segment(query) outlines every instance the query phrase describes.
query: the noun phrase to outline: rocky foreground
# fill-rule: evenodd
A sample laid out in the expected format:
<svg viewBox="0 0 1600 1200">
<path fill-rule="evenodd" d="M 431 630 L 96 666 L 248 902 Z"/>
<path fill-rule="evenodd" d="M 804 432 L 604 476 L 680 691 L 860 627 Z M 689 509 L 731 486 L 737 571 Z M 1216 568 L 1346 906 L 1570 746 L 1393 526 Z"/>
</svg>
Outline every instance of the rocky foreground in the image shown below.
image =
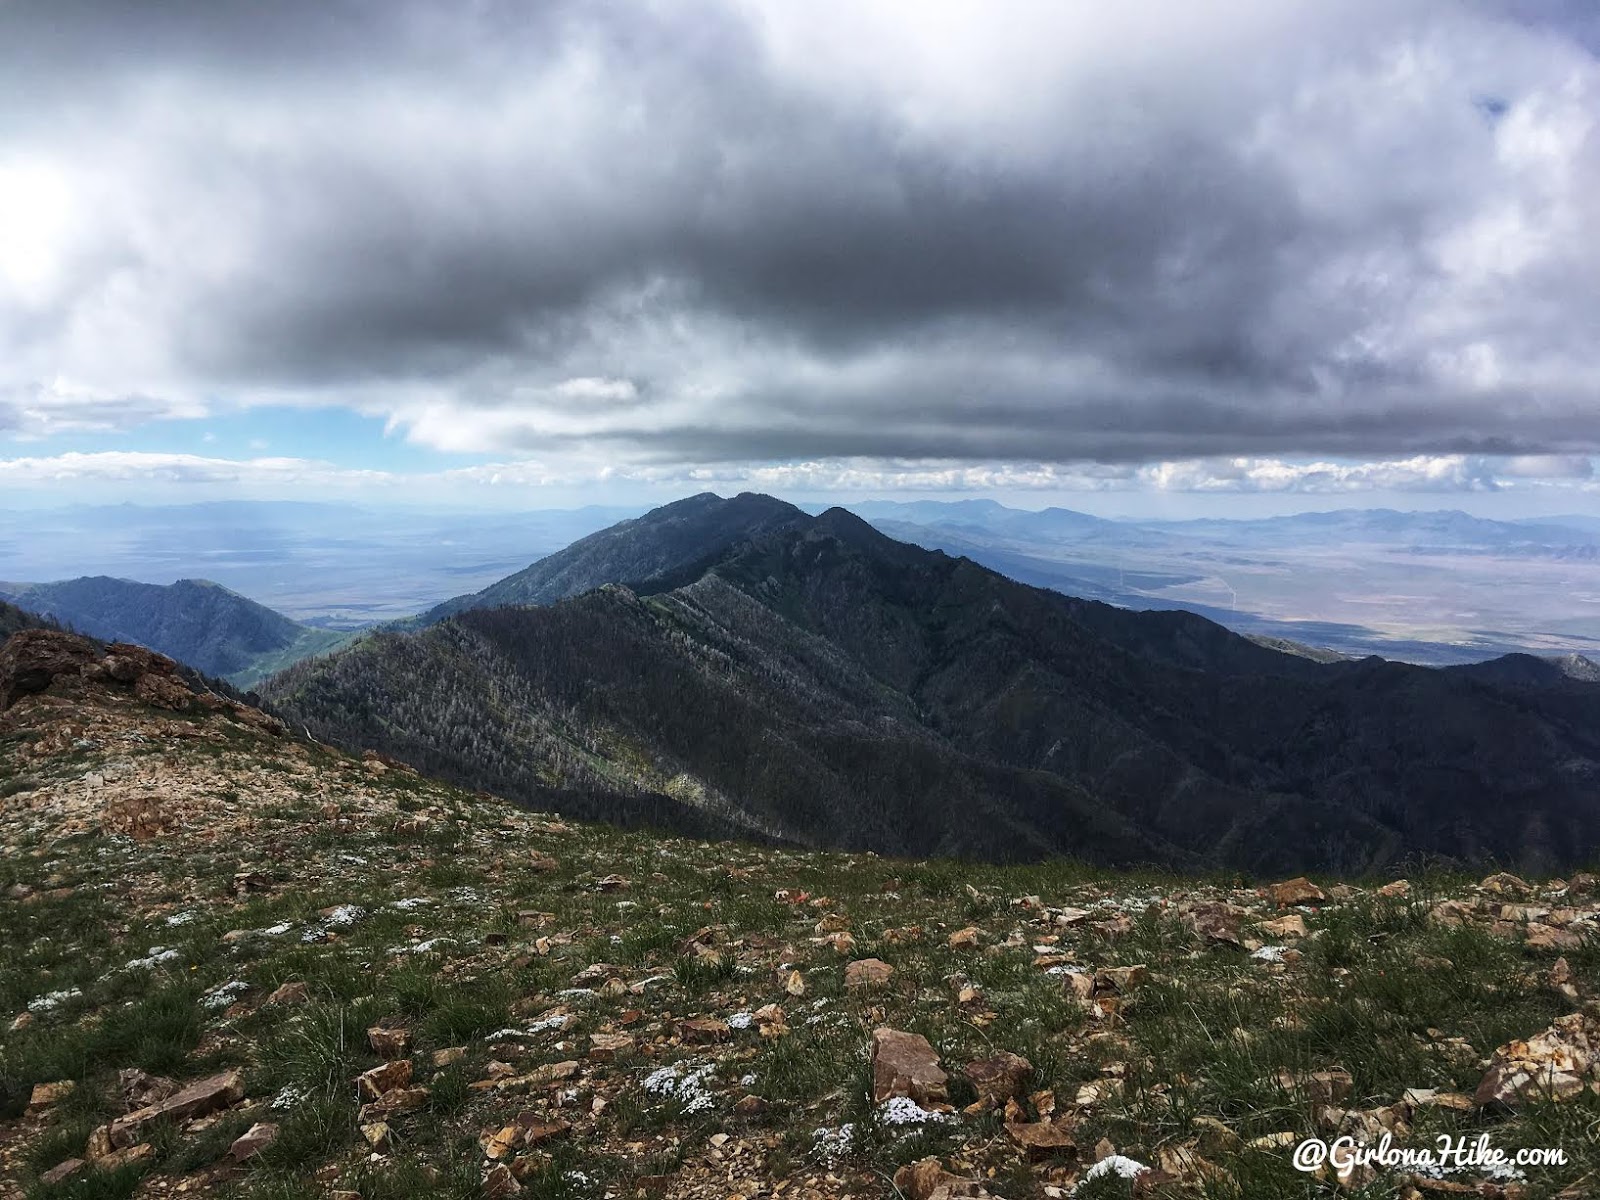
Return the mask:
<svg viewBox="0 0 1600 1200">
<path fill-rule="evenodd" d="M 258 1197 L 546 1196 L 574 1200 L 646 1197 L 993 1197 L 1600 1196 L 1600 947 L 1597 881 L 1427 877 L 1352 885 L 1101 876 L 1066 863 L 1004 869 L 709 844 L 571 823 L 437 784 L 379 757 L 354 758 L 293 736 L 274 718 L 186 682 L 159 656 L 48 631 L 21 632 L 0 651 L 0 1197 L 223 1195 Z M 1292 1151 L 1306 1137 L 1428 1148 L 1440 1134 L 1565 1153 L 1561 1166 L 1451 1163 L 1299 1172 Z"/>
</svg>

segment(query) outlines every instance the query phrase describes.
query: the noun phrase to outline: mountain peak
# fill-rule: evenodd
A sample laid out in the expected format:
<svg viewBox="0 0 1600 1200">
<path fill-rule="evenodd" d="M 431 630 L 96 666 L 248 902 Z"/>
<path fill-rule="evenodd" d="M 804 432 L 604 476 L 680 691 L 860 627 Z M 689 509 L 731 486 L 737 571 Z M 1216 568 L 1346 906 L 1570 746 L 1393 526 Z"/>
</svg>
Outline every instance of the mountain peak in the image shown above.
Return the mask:
<svg viewBox="0 0 1600 1200">
<path fill-rule="evenodd" d="M 463 611 L 504 606 L 549 604 L 610 584 L 649 587 L 710 563 L 734 546 L 785 529 L 805 529 L 816 520 L 794 505 L 764 493 L 744 492 L 728 499 L 708 491 L 664 505 L 595 533 L 473 594 L 454 598 L 425 613 L 412 624 L 429 625 Z"/>
</svg>

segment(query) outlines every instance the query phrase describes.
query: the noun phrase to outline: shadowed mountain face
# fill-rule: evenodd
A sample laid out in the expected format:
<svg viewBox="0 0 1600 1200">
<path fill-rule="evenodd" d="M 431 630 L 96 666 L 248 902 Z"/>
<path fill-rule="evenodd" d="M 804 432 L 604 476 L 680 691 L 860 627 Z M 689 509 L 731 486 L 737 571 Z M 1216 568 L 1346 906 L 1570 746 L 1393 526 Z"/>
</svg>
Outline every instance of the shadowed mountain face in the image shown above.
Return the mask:
<svg viewBox="0 0 1600 1200">
<path fill-rule="evenodd" d="M 763 497 L 697 498 L 626 524 L 573 547 L 555 579 L 621 583 L 549 606 L 473 610 L 418 633 L 387 632 L 276 677 L 265 690 L 271 704 L 330 740 L 373 746 L 453 779 L 585 815 L 652 821 L 702 831 L 739 831 L 802 844 L 1008 859 L 1065 853 L 1110 863 L 1146 861 L 1271 871 L 1375 869 L 1412 854 L 1552 866 L 1592 856 L 1600 842 L 1600 690 L 1572 680 L 1557 688 L 1368 660 L 1321 663 L 1254 644 L 1190 613 L 1134 613 L 1021 585 L 968 561 L 893 541 L 841 509 L 813 518 Z M 656 522 L 671 533 L 670 546 L 644 551 Z"/>
<path fill-rule="evenodd" d="M 50 617 L 82 633 L 109 642 L 131 642 L 162 653 L 206 674 L 245 688 L 307 655 L 327 650 L 345 640 L 342 634 L 303 626 L 224 587 L 202 580 L 182 580 L 163 586 L 101 576 L 39 584 L 0 584 L 0 594 L 21 608 Z"/>
</svg>

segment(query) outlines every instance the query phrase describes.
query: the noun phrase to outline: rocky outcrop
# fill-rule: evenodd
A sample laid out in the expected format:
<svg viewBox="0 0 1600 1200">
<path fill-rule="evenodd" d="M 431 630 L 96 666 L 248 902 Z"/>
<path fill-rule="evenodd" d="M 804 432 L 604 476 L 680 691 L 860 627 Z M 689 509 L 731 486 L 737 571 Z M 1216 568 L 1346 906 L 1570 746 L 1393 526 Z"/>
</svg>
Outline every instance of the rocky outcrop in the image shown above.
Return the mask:
<svg viewBox="0 0 1600 1200">
<path fill-rule="evenodd" d="M 98 647 L 87 639 L 70 634 L 40 629 L 21 631 L 11 636 L 0 648 L 0 712 L 10 707 L 23 696 L 44 691 L 58 680 L 73 680 L 81 678 L 86 670 L 101 658 Z"/>
<path fill-rule="evenodd" d="M 129 698 L 155 708 L 185 713 L 198 707 L 223 713 L 277 737 L 286 731 L 281 721 L 255 708 L 205 689 L 196 676 L 171 659 L 131 643 L 114 643 L 106 647 L 86 637 L 50 629 L 26 629 L 11 635 L 0 648 L 0 713 L 30 695 L 47 694 L 80 699 L 95 693 Z"/>
<path fill-rule="evenodd" d="M 24 696 L 52 690 L 73 694 L 90 685 L 129 692 L 142 701 L 156 707 L 183 711 L 195 701 L 195 693 L 180 679 L 176 662 L 133 644 L 117 643 L 103 649 L 98 643 L 78 635 L 51 630 L 37 629 L 14 633 L 0 649 L 0 711 L 10 707 Z"/>
</svg>

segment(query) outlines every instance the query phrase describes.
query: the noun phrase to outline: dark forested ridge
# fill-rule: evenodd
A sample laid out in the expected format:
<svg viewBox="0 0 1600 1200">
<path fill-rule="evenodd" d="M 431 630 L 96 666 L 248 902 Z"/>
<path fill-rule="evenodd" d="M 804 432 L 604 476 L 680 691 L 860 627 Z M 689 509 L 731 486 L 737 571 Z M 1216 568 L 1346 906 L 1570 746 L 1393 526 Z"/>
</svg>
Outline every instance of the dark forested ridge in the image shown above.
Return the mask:
<svg viewBox="0 0 1600 1200">
<path fill-rule="evenodd" d="M 27 611 L 0 599 L 0 642 L 13 633 L 23 629 L 54 627 L 56 623 L 48 619 Z"/>
<path fill-rule="evenodd" d="M 338 654 L 291 668 L 266 686 L 267 701 L 329 740 L 378 748 L 449 778 L 588 815 L 630 817 L 813 844 L 1008 859 L 1067 853 L 1101 861 L 1360 871 L 1419 854 L 1547 867 L 1594 856 L 1600 836 L 1600 689 L 1567 678 L 1562 687 L 1371 660 L 1321 663 L 1262 647 L 1191 614 L 1130 612 L 1021 585 L 968 561 L 893 541 L 841 509 L 812 518 L 768 498 L 697 499 L 672 507 L 673 545 L 653 555 L 620 554 L 658 514 L 619 526 L 597 562 L 572 553 L 559 569 L 570 582 L 616 568 L 628 581 L 544 606 L 470 609 L 421 632 L 377 634 Z M 708 552 L 695 554 L 694 528 L 711 528 Z"/>
<path fill-rule="evenodd" d="M 231 590 L 205 580 L 181 580 L 166 586 L 98 576 L 48 583 L 0 584 L 0 596 L 31 612 L 46 615 L 86 635 L 108 642 L 123 641 L 141 645 L 184 663 L 197 671 L 247 687 L 304 656 L 333 648 L 345 635 L 304 626 Z"/>
</svg>

